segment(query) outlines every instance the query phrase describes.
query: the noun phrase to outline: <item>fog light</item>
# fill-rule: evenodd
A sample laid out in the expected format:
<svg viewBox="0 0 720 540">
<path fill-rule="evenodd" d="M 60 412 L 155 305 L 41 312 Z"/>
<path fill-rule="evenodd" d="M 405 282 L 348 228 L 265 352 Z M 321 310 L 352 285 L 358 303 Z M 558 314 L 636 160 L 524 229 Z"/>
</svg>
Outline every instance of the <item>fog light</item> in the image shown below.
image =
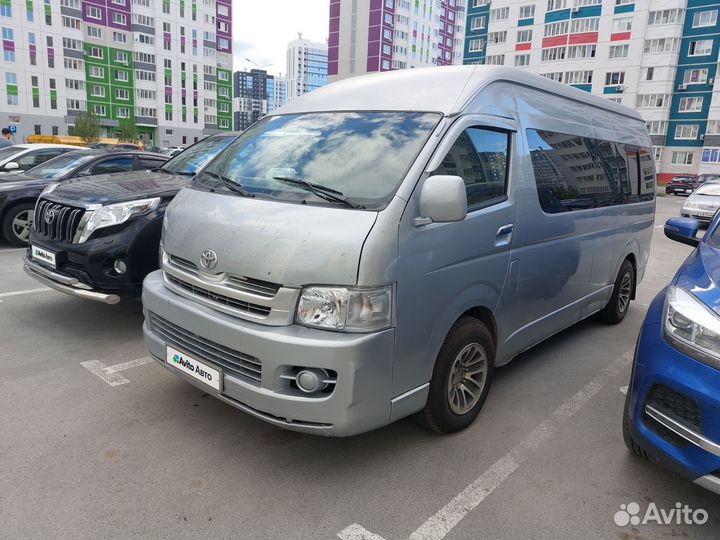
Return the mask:
<svg viewBox="0 0 720 540">
<path fill-rule="evenodd" d="M 124 275 L 127 270 L 127 266 L 126 264 L 123 260 L 119 259 L 118 259 L 114 261 L 113 267 L 116 273 L 120 275 Z"/>
<path fill-rule="evenodd" d="M 296 384 L 300 390 L 306 393 L 312 393 L 319 392 L 327 388 L 328 384 L 326 381 L 328 377 L 326 370 L 315 368 L 305 368 L 296 374 Z"/>
</svg>

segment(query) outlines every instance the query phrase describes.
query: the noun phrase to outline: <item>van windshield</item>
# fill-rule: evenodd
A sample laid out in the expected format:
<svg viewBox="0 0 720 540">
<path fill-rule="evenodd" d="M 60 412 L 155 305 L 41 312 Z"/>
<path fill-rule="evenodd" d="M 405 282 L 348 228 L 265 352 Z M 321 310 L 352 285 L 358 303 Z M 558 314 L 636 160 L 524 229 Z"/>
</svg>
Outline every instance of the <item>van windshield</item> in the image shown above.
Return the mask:
<svg viewBox="0 0 720 540">
<path fill-rule="evenodd" d="M 333 112 L 284 115 L 265 118 L 239 137 L 196 178 L 193 185 L 221 189 L 230 182 L 241 185 L 248 194 L 293 202 L 332 205 L 340 204 L 339 196 L 351 202 L 348 206 L 372 209 L 382 207 L 389 201 L 441 117 L 435 113 L 405 112 Z M 309 188 L 308 182 L 319 188 Z"/>
</svg>

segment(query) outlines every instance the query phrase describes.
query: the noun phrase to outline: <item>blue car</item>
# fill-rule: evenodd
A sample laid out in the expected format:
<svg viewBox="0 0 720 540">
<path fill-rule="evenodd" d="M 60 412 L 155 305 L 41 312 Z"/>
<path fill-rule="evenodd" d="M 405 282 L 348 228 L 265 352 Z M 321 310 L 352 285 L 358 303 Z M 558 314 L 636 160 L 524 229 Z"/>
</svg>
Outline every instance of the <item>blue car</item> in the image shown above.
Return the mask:
<svg viewBox="0 0 720 540">
<path fill-rule="evenodd" d="M 625 443 L 632 452 L 673 470 L 709 490 L 720 494 L 720 213 L 711 222 L 703 240 L 696 237 L 700 223 L 692 218 L 676 218 L 668 220 L 664 230 L 668 238 L 697 247 L 680 268 L 669 286 L 656 296 L 649 308 L 638 339 L 630 384 L 624 409 L 623 428 Z"/>
</svg>

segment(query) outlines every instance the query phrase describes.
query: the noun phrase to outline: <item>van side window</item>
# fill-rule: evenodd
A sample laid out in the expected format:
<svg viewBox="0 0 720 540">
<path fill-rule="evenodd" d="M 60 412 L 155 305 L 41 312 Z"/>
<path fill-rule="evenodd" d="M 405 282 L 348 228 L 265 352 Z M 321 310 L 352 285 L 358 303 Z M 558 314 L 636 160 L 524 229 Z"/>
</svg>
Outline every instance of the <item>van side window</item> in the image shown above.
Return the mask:
<svg viewBox="0 0 720 540">
<path fill-rule="evenodd" d="M 623 192 L 622 203 L 633 203 L 653 200 L 655 189 L 654 163 L 651 149 L 647 148 L 630 145 L 626 145 L 628 162 L 628 180 L 627 184 L 623 186 Z"/>
<path fill-rule="evenodd" d="M 465 181 L 468 203 L 468 207 L 470 211 L 488 201 L 504 197 L 507 189 L 507 177 L 510 136 L 507 132 L 483 128 L 468 128 L 457 139 L 434 174 L 460 176 Z"/>
<path fill-rule="evenodd" d="M 529 129 L 527 135 L 540 204 L 545 213 L 551 214 L 637 202 L 644 200 L 652 200 L 654 187 L 653 162 L 648 149 L 642 149 L 621 143 L 539 130 Z M 641 172 L 640 160 L 644 160 L 642 167 L 645 173 Z"/>
</svg>

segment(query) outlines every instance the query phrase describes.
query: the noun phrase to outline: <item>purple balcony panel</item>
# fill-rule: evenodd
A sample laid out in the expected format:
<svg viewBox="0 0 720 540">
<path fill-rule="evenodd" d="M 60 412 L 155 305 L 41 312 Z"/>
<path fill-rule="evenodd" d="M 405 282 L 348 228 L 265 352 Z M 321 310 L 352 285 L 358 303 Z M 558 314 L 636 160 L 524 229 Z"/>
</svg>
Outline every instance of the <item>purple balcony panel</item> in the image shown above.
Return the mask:
<svg viewBox="0 0 720 540">
<path fill-rule="evenodd" d="M 368 43 L 368 57 L 373 56 L 379 56 L 380 52 L 380 43 L 377 41 L 373 42 Z"/>
<path fill-rule="evenodd" d="M 339 32 L 340 23 L 340 19 L 338 18 L 331 18 L 330 21 L 329 27 L 329 31 L 330 33 L 335 32 Z"/>
<path fill-rule="evenodd" d="M 339 32 L 334 32 L 329 34 L 328 41 L 328 46 L 331 47 L 335 47 L 339 46 Z"/>
<path fill-rule="evenodd" d="M 86 22 L 103 26 L 107 26 L 107 11 L 105 7 L 102 7 L 95 4 L 91 4 L 85 1 L 82 6 L 82 12 L 83 20 Z M 91 11 L 97 13 L 90 15 Z"/>
<path fill-rule="evenodd" d="M 329 61 L 328 64 L 328 75 L 337 75 L 338 73 L 338 61 Z"/>
<path fill-rule="evenodd" d="M 371 27 L 380 25 L 382 21 L 382 14 L 381 10 L 371 10 L 369 14 L 369 26 Z"/>
<path fill-rule="evenodd" d="M 341 4 L 340 0 L 331 0 L 330 2 L 329 11 L 330 9 L 329 14 L 330 18 L 337 17 L 341 16 L 340 15 L 340 4 Z"/>
<path fill-rule="evenodd" d="M 92 4 L 105 8 L 107 4 L 106 0 L 83 0 L 83 4 L 87 3 Z"/>
<path fill-rule="evenodd" d="M 29 47 L 29 51 L 30 55 L 36 55 L 37 53 L 37 49 L 36 45 L 32 44 L 30 44 Z"/>
<path fill-rule="evenodd" d="M 108 26 L 118 29 L 129 31 L 131 30 L 131 26 L 130 15 L 124 12 L 112 9 L 108 9 Z"/>
<path fill-rule="evenodd" d="M 172 95 L 173 93 L 173 88 L 170 86 L 166 86 L 165 89 L 165 95 Z"/>
<path fill-rule="evenodd" d="M 374 27 L 370 27 L 368 34 L 368 41 L 372 42 L 380 40 L 381 36 L 381 27 L 379 26 L 372 26 Z"/>
<path fill-rule="evenodd" d="M 15 51 L 14 42 L 7 40 L 3 40 L 3 50 L 6 51 Z"/>
<path fill-rule="evenodd" d="M 55 49 L 47 47 L 47 52 L 48 58 L 54 58 L 55 56 L 54 50 Z"/>
</svg>

